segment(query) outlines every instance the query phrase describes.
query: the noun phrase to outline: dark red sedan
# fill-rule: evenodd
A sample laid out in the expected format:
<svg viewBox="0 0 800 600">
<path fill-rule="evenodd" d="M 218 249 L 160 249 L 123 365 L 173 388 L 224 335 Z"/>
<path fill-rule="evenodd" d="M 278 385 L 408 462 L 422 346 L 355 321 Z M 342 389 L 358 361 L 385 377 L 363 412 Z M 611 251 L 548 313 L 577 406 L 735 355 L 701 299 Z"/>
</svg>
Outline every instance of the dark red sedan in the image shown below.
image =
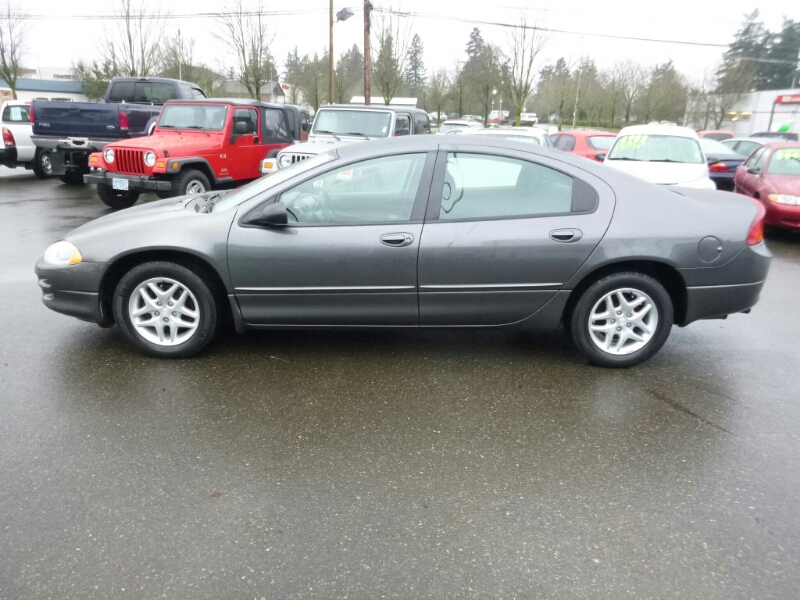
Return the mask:
<svg viewBox="0 0 800 600">
<path fill-rule="evenodd" d="M 603 131 L 591 130 L 568 130 L 549 135 L 555 144 L 556 149 L 581 156 L 595 161 L 602 162 L 605 157 L 605 155 L 612 146 L 616 138 L 616 134 Z"/>
<path fill-rule="evenodd" d="M 772 225 L 800 229 L 800 146 L 797 142 L 768 143 L 757 150 L 736 170 L 734 180 L 736 192 L 758 199 L 766 206 L 765 222 Z"/>
</svg>

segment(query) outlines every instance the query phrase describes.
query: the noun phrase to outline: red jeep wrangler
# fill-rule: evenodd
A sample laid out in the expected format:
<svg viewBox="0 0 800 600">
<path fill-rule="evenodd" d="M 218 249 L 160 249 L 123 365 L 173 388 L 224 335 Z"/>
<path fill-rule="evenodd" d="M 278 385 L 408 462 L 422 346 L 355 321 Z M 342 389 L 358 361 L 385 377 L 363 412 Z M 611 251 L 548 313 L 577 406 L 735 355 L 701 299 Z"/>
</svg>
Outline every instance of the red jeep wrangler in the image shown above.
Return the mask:
<svg viewBox="0 0 800 600">
<path fill-rule="evenodd" d="M 84 177 L 84 182 L 97 185 L 98 195 L 105 204 L 116 209 L 131 207 L 142 192 L 153 191 L 161 198 L 202 193 L 214 189 L 234 186 L 261 176 L 260 165 L 263 159 L 301 138 L 302 120 L 297 118 L 297 107 L 267 104 L 250 100 L 218 100 L 204 99 L 165 102 L 152 135 L 107 144 L 101 152 L 91 154 L 88 165 L 94 170 Z"/>
</svg>

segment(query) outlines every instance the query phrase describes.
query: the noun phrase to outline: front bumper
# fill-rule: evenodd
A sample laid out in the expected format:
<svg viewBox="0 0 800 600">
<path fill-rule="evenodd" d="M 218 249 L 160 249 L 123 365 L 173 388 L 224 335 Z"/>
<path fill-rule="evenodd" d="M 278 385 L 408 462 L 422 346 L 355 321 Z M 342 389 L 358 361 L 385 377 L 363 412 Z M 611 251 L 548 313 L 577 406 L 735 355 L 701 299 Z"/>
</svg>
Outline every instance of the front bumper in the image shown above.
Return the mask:
<svg viewBox="0 0 800 600">
<path fill-rule="evenodd" d="M 769 225 L 792 228 L 796 229 L 800 229 L 800 206 L 788 205 L 774 202 L 767 200 L 763 202 L 767 210 L 765 218 L 765 223 Z"/>
<path fill-rule="evenodd" d="M 104 327 L 113 326 L 113 318 L 108 309 L 102 305 L 99 292 L 102 276 L 105 271 L 106 264 L 102 263 L 83 262 L 76 265 L 66 266 L 56 266 L 45 263 L 40 259 L 36 265 L 35 270 L 42 293 L 43 304 L 53 311 L 75 317 L 81 320 L 92 322 Z"/>
<path fill-rule="evenodd" d="M 128 181 L 128 190 L 151 191 L 170 191 L 172 188 L 172 183 L 168 180 L 155 179 L 151 177 L 139 175 L 130 175 L 117 173 L 106 171 L 99 171 L 84 176 L 84 183 L 88 184 L 103 185 L 111 187 L 113 179 L 124 179 Z"/>
</svg>

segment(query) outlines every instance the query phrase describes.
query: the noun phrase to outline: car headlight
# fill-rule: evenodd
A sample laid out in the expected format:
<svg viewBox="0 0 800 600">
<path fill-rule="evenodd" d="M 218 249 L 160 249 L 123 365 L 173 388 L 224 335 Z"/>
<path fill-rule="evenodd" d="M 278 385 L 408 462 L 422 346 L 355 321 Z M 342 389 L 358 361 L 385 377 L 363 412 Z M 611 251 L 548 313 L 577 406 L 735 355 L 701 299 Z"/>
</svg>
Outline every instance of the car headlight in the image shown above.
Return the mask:
<svg viewBox="0 0 800 600">
<path fill-rule="evenodd" d="M 156 155 L 154 151 L 149 151 L 144 154 L 144 162 L 147 167 L 153 167 L 156 162 Z"/>
<path fill-rule="evenodd" d="M 44 257 L 44 261 L 49 264 L 62 266 L 79 264 L 82 260 L 82 256 L 79 250 L 70 242 L 63 240 L 51 245 L 45 252 Z"/>
<path fill-rule="evenodd" d="M 791 195 L 783 194 L 769 194 L 768 197 L 770 201 L 781 204 L 797 206 L 800 205 L 800 197 Z"/>
<path fill-rule="evenodd" d="M 104 150 L 103 155 L 105 161 L 110 164 L 114 162 L 115 154 L 113 149 L 112 148 L 108 148 Z"/>
<path fill-rule="evenodd" d="M 278 157 L 278 163 L 281 168 L 285 168 L 291 165 L 291 156 L 287 155 L 283 155 Z"/>
</svg>

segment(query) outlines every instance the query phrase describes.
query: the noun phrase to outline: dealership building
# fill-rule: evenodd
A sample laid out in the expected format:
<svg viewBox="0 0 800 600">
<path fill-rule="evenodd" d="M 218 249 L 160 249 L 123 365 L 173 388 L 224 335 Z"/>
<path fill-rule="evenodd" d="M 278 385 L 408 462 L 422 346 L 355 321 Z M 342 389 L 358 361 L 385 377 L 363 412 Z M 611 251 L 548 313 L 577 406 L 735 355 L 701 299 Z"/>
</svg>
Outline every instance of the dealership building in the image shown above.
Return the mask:
<svg viewBox="0 0 800 600">
<path fill-rule="evenodd" d="M 744 137 L 760 132 L 784 130 L 800 134 L 800 89 L 789 89 L 754 92 L 745 95 L 726 116 L 721 128 L 735 132 L 738 137 Z"/>
<path fill-rule="evenodd" d="M 87 101 L 81 82 L 77 80 L 72 68 L 39 68 L 37 69 L 23 69 L 21 75 L 17 80 L 17 96 L 19 100 L 28 101 L 35 99 L 70 101 Z M 11 90 L 6 81 L 0 78 L 0 101 L 12 99 Z"/>
</svg>

